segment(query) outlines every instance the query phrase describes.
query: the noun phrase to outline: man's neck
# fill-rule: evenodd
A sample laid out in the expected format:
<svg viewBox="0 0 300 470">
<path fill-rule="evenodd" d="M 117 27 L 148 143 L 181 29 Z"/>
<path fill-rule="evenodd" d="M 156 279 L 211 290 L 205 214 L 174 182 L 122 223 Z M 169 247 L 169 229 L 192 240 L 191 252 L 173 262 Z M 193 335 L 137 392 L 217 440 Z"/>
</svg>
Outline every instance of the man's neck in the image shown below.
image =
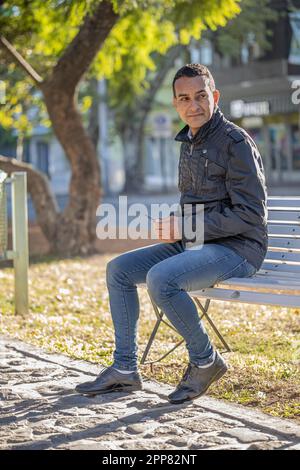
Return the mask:
<svg viewBox="0 0 300 470">
<path fill-rule="evenodd" d="M 189 126 L 188 134 L 187 134 L 189 139 L 191 140 L 193 136 L 193 134 L 190 127 Z"/>
<path fill-rule="evenodd" d="M 214 115 L 217 109 L 217 107 L 216 105 L 211 116 L 209 120 L 205 122 L 202 126 L 196 129 L 192 130 L 190 126 L 188 132 L 188 137 L 190 140 L 197 134 L 199 130 L 205 126 L 206 124 L 210 122 Z"/>
</svg>

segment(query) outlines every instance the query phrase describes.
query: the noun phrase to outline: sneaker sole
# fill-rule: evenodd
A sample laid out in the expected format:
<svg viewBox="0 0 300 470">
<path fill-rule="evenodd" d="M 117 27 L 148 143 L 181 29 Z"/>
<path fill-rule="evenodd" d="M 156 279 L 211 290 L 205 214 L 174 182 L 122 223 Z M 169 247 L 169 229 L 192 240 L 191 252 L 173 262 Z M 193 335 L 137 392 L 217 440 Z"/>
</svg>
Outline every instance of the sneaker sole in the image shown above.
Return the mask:
<svg viewBox="0 0 300 470">
<path fill-rule="evenodd" d="M 175 400 L 169 399 L 169 402 L 172 404 L 179 404 L 183 403 L 187 401 L 192 401 L 196 399 L 205 394 L 208 389 L 214 382 L 218 380 L 228 371 L 228 367 L 225 367 L 219 371 L 213 378 L 204 390 L 199 394 L 193 397 L 189 397 L 184 399 L 179 400 Z"/>
<path fill-rule="evenodd" d="M 144 387 L 135 385 L 136 386 L 126 385 L 116 385 L 109 389 L 102 390 L 96 391 L 85 391 L 75 390 L 79 393 L 83 395 L 92 396 L 90 397 L 95 396 L 99 394 L 105 394 L 115 392 L 130 392 L 142 390 L 142 388 Z"/>
</svg>

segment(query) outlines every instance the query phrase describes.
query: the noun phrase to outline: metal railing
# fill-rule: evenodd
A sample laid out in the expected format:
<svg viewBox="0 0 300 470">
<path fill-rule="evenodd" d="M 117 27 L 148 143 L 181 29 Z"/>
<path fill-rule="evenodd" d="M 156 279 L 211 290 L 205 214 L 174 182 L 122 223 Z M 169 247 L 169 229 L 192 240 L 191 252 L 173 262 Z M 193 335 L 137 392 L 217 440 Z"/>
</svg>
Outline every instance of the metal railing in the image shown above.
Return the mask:
<svg viewBox="0 0 300 470">
<path fill-rule="evenodd" d="M 13 260 L 14 274 L 15 314 L 28 314 L 28 271 L 29 261 L 28 238 L 28 221 L 27 198 L 27 176 L 26 172 L 18 172 L 12 173 L 10 177 L 0 169 L 0 260 Z M 7 184 L 11 182 L 12 214 L 12 250 L 8 250 L 8 225 L 7 202 Z"/>
</svg>

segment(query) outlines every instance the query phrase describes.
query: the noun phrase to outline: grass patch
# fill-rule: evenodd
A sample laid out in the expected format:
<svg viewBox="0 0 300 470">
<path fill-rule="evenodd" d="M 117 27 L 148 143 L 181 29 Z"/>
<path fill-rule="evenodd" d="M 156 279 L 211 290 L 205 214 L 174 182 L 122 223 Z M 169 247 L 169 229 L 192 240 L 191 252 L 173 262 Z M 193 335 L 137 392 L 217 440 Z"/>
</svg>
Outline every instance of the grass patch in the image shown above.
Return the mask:
<svg viewBox="0 0 300 470">
<path fill-rule="evenodd" d="M 108 254 L 84 258 L 63 259 L 55 258 L 38 258 L 30 266 L 30 312 L 27 318 L 14 315 L 13 282 L 13 270 L 8 267 L 0 270 L 1 293 L 0 300 L 0 332 L 44 348 L 49 351 L 62 353 L 74 358 L 87 360 L 107 366 L 111 364 L 114 347 L 114 332 L 110 313 L 108 293 L 105 280 L 106 263 L 117 255 Z M 300 421 L 300 379 L 299 375 L 300 355 L 300 310 L 284 308 L 223 302 L 215 302 L 211 304 L 210 313 L 229 343 L 233 352 L 224 356 L 230 364 L 230 371 L 218 382 L 210 388 L 208 395 L 259 409 L 274 416 L 290 418 Z M 146 377 L 170 384 L 177 384 L 189 360 L 183 345 L 161 362 L 151 367 L 142 365 L 141 372 Z M 139 352 L 143 352 L 155 321 L 155 317 L 145 289 L 139 289 L 140 308 L 139 337 Z M 169 350 L 180 338 L 166 326 L 162 324 L 151 352 L 152 358 L 159 357 Z M 222 349 L 208 326 L 206 327 L 216 347 Z"/>
</svg>

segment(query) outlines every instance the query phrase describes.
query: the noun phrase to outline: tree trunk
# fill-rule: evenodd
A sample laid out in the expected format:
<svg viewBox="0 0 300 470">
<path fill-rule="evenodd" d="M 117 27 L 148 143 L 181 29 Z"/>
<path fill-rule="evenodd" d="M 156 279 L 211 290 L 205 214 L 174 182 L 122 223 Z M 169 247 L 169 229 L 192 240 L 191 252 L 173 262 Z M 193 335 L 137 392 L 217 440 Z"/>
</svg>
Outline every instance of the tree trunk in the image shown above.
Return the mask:
<svg viewBox="0 0 300 470">
<path fill-rule="evenodd" d="M 99 114 L 99 107 L 100 101 L 98 91 L 98 80 L 93 77 L 89 81 L 89 87 L 91 91 L 92 99 L 91 107 L 89 111 L 88 133 L 92 140 L 94 146 L 97 151 L 98 145 L 100 131 Z"/>
<path fill-rule="evenodd" d="M 47 108 L 52 124 L 55 133 L 64 150 L 72 168 L 72 173 L 69 191 L 69 199 L 68 204 L 63 213 L 58 216 L 58 224 L 55 236 L 51 242 L 54 252 L 72 254 L 70 253 L 85 254 L 93 252 L 96 236 L 96 210 L 99 204 L 102 193 L 101 186 L 100 168 L 96 151 L 91 139 L 85 130 L 80 116 L 77 110 L 74 98 L 61 91 L 53 90 L 51 86 L 42 86 Z"/>
<path fill-rule="evenodd" d="M 140 135 L 136 133 L 136 129 L 130 127 L 126 127 L 120 134 L 122 143 L 124 160 L 125 182 L 122 192 L 122 194 L 129 194 L 140 193 L 142 188 L 144 184 L 144 177 L 143 172 L 140 163 L 142 159 L 142 155 L 138 154 L 141 150 Z"/>
</svg>

